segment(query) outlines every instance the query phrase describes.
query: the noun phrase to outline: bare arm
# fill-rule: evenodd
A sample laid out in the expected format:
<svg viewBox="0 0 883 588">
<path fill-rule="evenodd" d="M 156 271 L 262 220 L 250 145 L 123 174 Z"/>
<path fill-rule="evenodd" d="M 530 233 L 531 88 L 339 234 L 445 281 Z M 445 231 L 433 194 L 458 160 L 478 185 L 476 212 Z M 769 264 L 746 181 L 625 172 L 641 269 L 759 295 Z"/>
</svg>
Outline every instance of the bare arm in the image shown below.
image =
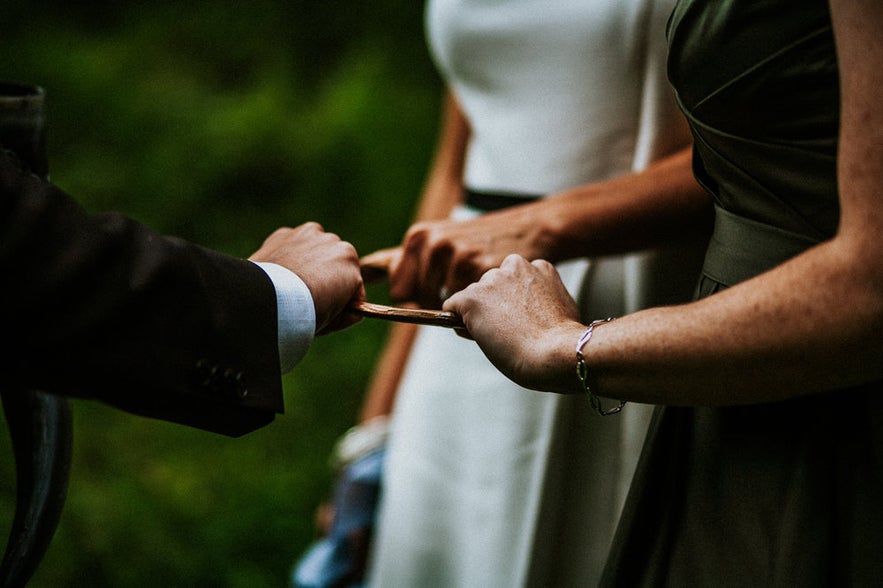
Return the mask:
<svg viewBox="0 0 883 588">
<path fill-rule="evenodd" d="M 399 300 L 415 300 L 424 306 L 438 305 L 437 294 L 442 286 L 454 292 L 477 280 L 486 270 L 499 266 L 507 254 L 516 253 L 528 259 L 544 259 L 555 262 L 577 257 L 629 252 L 673 242 L 695 227 L 707 227 L 711 209 L 709 197 L 694 180 L 691 167 L 691 148 L 687 147 L 640 172 L 626 175 L 612 180 L 575 187 L 539 201 L 485 214 L 466 221 L 440 221 L 419 223 L 409 230 L 392 270 L 392 295 Z"/>
<path fill-rule="evenodd" d="M 599 327 L 585 353 L 599 392 L 608 397 L 664 404 L 724 405 L 778 400 L 868 382 L 883 376 L 883 249 L 879 236 L 883 233 L 883 114 L 876 101 L 883 82 L 883 6 L 874 0 L 830 0 L 841 75 L 841 117 L 838 171 L 841 217 L 836 236 L 768 272 L 701 301 L 687 305 L 643 311 Z M 561 295 L 549 265 L 510 258 L 499 271 L 490 271 L 481 282 L 450 299 L 444 308 L 462 313 L 470 333 L 505 374 L 532 388 L 565 392 L 579 390 L 574 374 L 574 344 L 585 329 Z M 516 295 L 531 297 L 530 309 L 513 300 Z M 545 324 L 529 319 L 538 315 Z M 505 305 L 507 313 L 493 311 Z"/>
</svg>

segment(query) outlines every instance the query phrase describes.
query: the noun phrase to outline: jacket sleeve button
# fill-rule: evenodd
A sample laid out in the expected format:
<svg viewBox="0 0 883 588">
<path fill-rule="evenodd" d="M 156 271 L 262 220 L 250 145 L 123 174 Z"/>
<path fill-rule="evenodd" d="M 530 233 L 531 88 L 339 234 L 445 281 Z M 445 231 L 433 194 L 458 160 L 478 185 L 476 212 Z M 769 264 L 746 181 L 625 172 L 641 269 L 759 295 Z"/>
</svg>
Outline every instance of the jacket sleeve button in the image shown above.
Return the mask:
<svg viewBox="0 0 883 588">
<path fill-rule="evenodd" d="M 225 371 L 223 375 L 226 385 L 230 387 L 235 397 L 241 400 L 247 397 L 248 391 L 244 383 L 242 370 L 240 371 L 230 368 Z"/>
</svg>

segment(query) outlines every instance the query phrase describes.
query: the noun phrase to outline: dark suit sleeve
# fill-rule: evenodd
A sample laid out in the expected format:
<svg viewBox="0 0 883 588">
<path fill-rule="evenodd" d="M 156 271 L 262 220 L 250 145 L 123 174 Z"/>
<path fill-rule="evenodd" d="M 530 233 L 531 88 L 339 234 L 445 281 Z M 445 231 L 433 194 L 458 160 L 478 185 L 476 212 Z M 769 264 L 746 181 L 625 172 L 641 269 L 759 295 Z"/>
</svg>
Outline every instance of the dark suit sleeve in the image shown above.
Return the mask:
<svg viewBox="0 0 883 588">
<path fill-rule="evenodd" d="M 0 151 L 0 317 L 7 350 L 4 357 L 13 388 L 40 389 L 52 393 L 97 399 L 132 413 L 172 421 L 233 436 L 241 435 L 270 422 L 283 408 L 276 328 L 276 301 L 274 287 L 265 273 L 251 262 L 221 254 L 178 239 L 161 236 L 119 214 L 89 215 L 58 188 L 21 169 L 19 162 Z"/>
</svg>

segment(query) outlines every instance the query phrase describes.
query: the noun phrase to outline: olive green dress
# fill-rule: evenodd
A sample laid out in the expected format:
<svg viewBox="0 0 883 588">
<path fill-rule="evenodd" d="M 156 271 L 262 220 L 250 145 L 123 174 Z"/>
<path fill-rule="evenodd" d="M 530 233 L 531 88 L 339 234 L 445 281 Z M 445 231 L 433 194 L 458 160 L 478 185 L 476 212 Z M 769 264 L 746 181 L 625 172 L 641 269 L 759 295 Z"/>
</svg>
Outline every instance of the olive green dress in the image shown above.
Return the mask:
<svg viewBox="0 0 883 588">
<path fill-rule="evenodd" d="M 605 586 L 883 586 L 883 387 L 878 383 L 858 389 L 842 390 L 783 402 L 742 407 L 657 409 L 605 573 Z M 704 297 L 765 271 L 834 234 L 839 216 L 835 170 L 839 110 L 838 76 L 829 11 L 826 0 L 680 0 L 669 23 L 669 75 L 694 132 L 697 176 L 713 195 L 717 209 L 715 226 L 698 294 Z"/>
</svg>

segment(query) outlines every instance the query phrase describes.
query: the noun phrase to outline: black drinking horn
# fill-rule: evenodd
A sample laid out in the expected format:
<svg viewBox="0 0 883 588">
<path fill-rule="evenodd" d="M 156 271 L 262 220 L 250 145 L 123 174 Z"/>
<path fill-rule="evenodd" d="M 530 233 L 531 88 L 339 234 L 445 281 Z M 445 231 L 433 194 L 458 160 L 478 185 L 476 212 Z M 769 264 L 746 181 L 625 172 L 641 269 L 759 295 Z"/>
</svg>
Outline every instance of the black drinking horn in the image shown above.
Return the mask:
<svg viewBox="0 0 883 588">
<path fill-rule="evenodd" d="M 72 413 L 67 399 L 35 390 L 2 389 L 0 395 L 11 438 L 16 468 L 16 509 L 0 570 L 0 587 L 20 587 L 26 584 L 43 558 L 57 527 L 66 496 L 70 469 L 72 438 Z M 44 124 L 44 91 L 38 87 L 24 84 L 0 82 L 0 146 L 16 155 L 32 172 L 45 178 L 48 174 Z"/>
</svg>

